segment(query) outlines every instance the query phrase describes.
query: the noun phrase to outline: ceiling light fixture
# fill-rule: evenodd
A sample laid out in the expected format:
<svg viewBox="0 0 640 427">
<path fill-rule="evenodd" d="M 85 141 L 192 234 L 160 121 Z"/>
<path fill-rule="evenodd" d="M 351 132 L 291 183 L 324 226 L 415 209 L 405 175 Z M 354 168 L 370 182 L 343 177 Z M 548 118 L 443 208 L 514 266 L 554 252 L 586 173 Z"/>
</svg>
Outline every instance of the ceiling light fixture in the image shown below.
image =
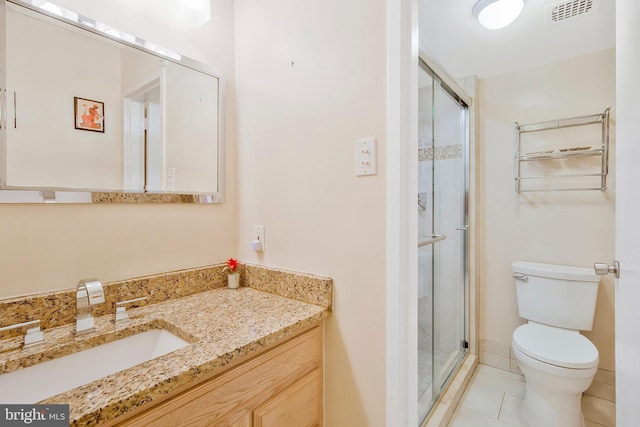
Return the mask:
<svg viewBox="0 0 640 427">
<path fill-rule="evenodd" d="M 525 0 L 478 0 L 473 8 L 473 15 L 476 16 L 480 24 L 487 29 L 498 29 L 503 28 L 512 23 L 520 14 L 523 8 Z"/>
</svg>

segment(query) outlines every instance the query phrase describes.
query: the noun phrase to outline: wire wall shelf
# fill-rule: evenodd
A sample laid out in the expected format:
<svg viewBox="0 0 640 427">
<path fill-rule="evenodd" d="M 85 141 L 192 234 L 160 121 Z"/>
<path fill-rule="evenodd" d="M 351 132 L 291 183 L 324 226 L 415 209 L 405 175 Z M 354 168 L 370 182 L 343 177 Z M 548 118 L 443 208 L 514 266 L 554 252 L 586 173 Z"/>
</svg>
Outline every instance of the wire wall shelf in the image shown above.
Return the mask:
<svg viewBox="0 0 640 427">
<path fill-rule="evenodd" d="M 609 144 L 609 120 L 610 106 L 601 113 L 528 124 L 514 123 L 515 130 L 514 171 L 515 188 L 516 192 L 597 190 L 606 190 L 606 180 L 608 172 Z M 529 151 L 523 147 L 527 146 L 524 136 L 529 133 L 542 132 L 590 125 L 599 125 L 600 136 L 597 144 L 586 142 L 582 145 L 566 147 L 564 143 L 560 143 L 549 138 L 551 146 L 546 146 L 536 151 Z M 539 135 L 539 140 L 545 141 L 544 135 Z"/>
</svg>

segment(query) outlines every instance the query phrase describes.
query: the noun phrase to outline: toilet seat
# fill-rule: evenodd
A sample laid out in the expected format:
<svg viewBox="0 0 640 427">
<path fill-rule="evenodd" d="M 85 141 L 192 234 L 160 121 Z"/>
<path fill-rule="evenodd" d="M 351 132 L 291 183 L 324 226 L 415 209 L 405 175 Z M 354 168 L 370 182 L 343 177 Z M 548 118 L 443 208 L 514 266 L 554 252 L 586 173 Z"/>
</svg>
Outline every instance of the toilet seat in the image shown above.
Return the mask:
<svg viewBox="0 0 640 427">
<path fill-rule="evenodd" d="M 512 345 L 518 350 L 527 356 L 545 363 L 564 368 L 579 369 L 588 369 L 597 366 L 599 361 L 598 349 L 587 338 L 575 331 L 567 330 L 535 323 L 529 323 L 519 327 L 514 331 Z"/>
</svg>

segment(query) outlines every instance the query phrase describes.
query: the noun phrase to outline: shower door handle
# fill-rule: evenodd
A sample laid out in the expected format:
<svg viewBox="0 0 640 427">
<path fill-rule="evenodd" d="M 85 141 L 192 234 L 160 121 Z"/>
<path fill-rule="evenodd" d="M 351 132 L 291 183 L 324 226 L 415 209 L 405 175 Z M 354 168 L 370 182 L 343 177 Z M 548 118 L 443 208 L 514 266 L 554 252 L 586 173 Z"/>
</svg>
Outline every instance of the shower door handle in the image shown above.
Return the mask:
<svg viewBox="0 0 640 427">
<path fill-rule="evenodd" d="M 447 238 L 445 235 L 433 234 L 428 236 L 428 238 L 421 240 L 418 241 L 418 248 L 432 244 L 446 239 Z"/>
<path fill-rule="evenodd" d="M 468 225 L 465 225 L 459 228 L 456 228 L 457 231 L 466 231 L 464 232 L 468 231 L 469 227 Z"/>
</svg>

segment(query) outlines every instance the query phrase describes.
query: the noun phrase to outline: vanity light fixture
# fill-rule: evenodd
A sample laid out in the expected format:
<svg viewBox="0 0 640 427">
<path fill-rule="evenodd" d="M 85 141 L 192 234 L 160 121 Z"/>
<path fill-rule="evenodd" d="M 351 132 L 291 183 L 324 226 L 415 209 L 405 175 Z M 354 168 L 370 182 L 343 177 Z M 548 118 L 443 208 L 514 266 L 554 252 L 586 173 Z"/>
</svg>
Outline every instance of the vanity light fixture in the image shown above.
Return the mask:
<svg viewBox="0 0 640 427">
<path fill-rule="evenodd" d="M 525 0 L 478 0 L 474 6 L 472 12 L 482 26 L 488 29 L 498 29 L 503 28 L 512 23 L 520 14 L 523 8 Z"/>
</svg>

